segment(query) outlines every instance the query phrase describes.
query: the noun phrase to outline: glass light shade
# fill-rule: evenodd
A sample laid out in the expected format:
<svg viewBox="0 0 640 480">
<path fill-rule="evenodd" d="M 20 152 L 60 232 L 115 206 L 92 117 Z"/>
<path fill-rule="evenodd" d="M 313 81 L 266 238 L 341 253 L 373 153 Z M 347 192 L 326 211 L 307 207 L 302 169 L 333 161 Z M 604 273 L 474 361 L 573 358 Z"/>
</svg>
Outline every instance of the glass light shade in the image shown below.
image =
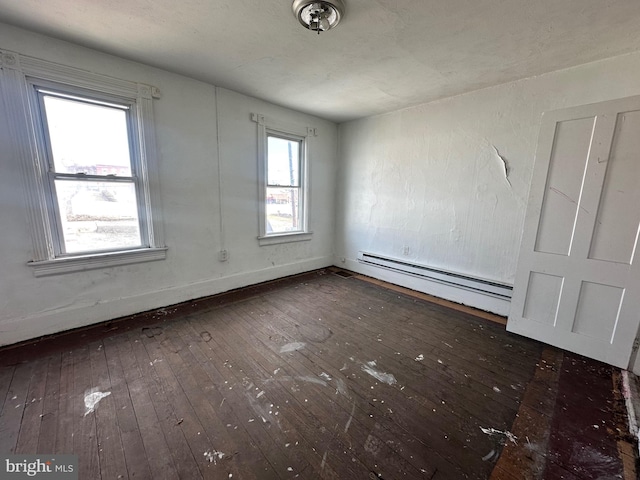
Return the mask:
<svg viewBox="0 0 640 480">
<path fill-rule="evenodd" d="M 341 19 L 344 13 L 344 4 L 342 0 L 321 1 L 295 0 L 292 6 L 294 14 L 302 25 L 311 30 L 319 32 L 328 30 L 336 26 Z"/>
</svg>

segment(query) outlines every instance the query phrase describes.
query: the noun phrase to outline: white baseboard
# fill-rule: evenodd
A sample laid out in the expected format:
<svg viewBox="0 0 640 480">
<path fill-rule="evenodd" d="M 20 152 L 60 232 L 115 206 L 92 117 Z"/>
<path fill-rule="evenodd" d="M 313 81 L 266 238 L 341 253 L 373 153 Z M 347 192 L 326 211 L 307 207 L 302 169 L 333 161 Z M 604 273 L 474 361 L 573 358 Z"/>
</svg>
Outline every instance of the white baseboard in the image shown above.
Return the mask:
<svg viewBox="0 0 640 480">
<path fill-rule="evenodd" d="M 93 302 L 76 303 L 57 309 L 0 322 L 0 347 L 72 329 L 86 326 L 146 311 L 165 307 L 179 303 L 228 291 L 238 288 L 327 267 L 333 265 L 333 257 L 326 256 L 295 263 L 242 273 L 226 277 L 205 280 L 125 297 Z"/>
<path fill-rule="evenodd" d="M 343 263 L 342 259 L 335 258 L 334 265 L 365 275 L 373 277 L 387 282 L 468 306 L 503 316 L 508 316 L 510 308 L 510 303 L 509 299 L 498 298 L 469 290 L 394 271 L 363 264 L 355 260 L 346 259 Z"/>
</svg>

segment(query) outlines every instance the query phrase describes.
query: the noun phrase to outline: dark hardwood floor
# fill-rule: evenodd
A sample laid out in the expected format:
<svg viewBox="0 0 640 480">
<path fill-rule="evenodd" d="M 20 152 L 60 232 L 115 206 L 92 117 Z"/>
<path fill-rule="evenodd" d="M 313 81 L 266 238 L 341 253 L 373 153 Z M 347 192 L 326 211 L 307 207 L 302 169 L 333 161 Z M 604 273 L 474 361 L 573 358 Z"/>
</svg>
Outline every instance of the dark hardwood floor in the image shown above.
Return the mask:
<svg viewBox="0 0 640 480">
<path fill-rule="evenodd" d="M 505 332 L 504 326 L 353 277 L 344 278 L 329 271 L 319 271 L 152 312 L 0 351 L 0 453 L 73 453 L 79 455 L 80 479 L 146 478 L 151 479 L 247 479 L 324 478 L 351 479 L 622 478 L 624 454 L 615 446 L 622 436 L 612 377 L 616 370 Z M 607 463 L 597 478 L 586 468 L 575 470 L 575 458 L 563 456 L 573 436 L 580 436 L 580 419 L 599 427 L 589 432 Z M 580 385 L 594 392 L 591 407 L 584 405 L 572 416 L 565 413 L 579 403 Z M 607 407 L 610 415 L 603 419 L 595 417 Z"/>
</svg>

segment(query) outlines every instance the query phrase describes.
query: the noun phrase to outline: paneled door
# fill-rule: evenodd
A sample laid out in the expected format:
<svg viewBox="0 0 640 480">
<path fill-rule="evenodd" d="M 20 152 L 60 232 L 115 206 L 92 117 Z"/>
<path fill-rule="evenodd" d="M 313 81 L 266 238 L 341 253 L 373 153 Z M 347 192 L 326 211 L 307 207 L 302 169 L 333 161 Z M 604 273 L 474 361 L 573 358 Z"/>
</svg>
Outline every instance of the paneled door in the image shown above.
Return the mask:
<svg viewBox="0 0 640 480">
<path fill-rule="evenodd" d="M 638 253 L 638 237 L 640 222 L 640 96 L 549 112 L 543 116 L 507 330 L 623 368 L 628 368 L 640 322 L 640 273 Z"/>
</svg>

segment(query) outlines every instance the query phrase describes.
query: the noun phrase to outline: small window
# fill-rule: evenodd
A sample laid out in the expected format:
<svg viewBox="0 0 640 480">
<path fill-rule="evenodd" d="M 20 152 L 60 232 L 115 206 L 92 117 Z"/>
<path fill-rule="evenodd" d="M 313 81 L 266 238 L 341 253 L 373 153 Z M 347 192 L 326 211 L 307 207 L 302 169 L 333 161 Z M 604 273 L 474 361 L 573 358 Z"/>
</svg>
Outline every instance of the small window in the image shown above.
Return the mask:
<svg viewBox="0 0 640 480">
<path fill-rule="evenodd" d="M 303 150 L 303 140 L 284 137 L 268 133 L 267 150 L 267 176 L 265 212 L 266 218 L 266 235 L 299 232 L 304 231 L 304 212 L 300 205 L 303 199 L 301 192 L 301 157 Z"/>
<path fill-rule="evenodd" d="M 135 159 L 131 147 L 134 137 L 131 126 L 131 106 L 125 103 L 109 102 L 88 96 L 70 95 L 64 92 L 36 87 L 42 132 L 45 141 L 48 172 L 48 192 L 51 202 L 51 213 L 55 227 L 54 244 L 56 257 L 77 254 L 125 250 L 150 246 L 143 240 L 141 234 L 144 230 L 145 219 L 138 200 L 140 190 Z"/>
<path fill-rule="evenodd" d="M 315 129 L 285 124 L 254 113 L 251 119 L 258 124 L 258 157 L 259 205 L 258 205 L 260 233 L 258 239 L 260 246 L 310 240 L 312 233 L 309 228 L 308 208 L 309 200 L 309 170 L 310 132 L 315 134 Z"/>
</svg>

